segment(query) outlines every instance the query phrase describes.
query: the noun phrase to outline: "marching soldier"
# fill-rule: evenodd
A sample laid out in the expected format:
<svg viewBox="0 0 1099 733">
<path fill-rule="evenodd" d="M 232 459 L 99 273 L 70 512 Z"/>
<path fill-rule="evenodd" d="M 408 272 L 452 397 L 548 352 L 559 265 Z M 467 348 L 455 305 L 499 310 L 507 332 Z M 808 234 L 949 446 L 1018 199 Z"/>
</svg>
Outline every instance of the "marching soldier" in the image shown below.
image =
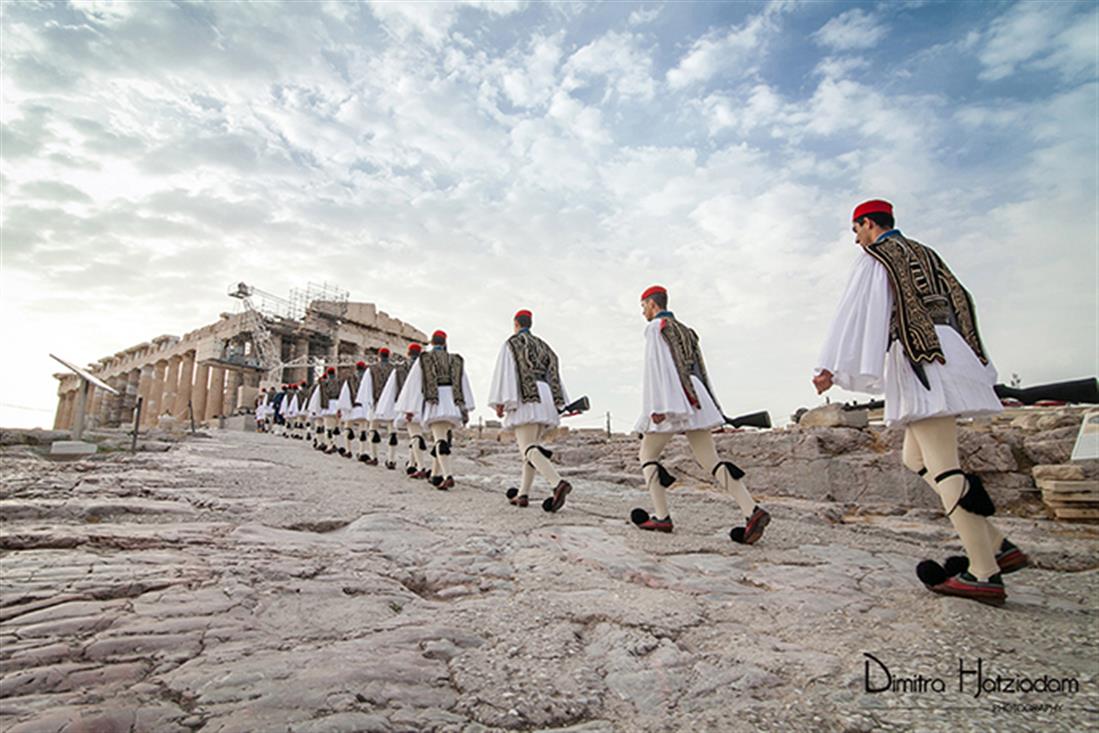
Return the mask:
<svg viewBox="0 0 1099 733">
<path fill-rule="evenodd" d="M 462 356 L 447 351 L 447 334 L 439 329 L 432 336 L 432 349 L 422 354 L 412 367 L 396 405 L 397 411 L 405 414 L 406 420 L 411 421 L 418 415 L 424 427 L 432 433 L 434 458 L 432 482 L 439 490 L 448 490 L 455 485 L 452 468 L 450 433 L 453 428 L 460 427 L 468 421 L 469 413 L 475 406 Z"/>
<path fill-rule="evenodd" d="M 338 402 L 341 420 L 339 431 L 343 443 L 339 449 L 339 453 L 349 458 L 357 458 L 358 435 L 365 432 L 366 420 L 365 409 L 358 400 L 358 393 L 364 372 L 367 366 L 364 361 L 358 361 L 355 366 L 355 370 L 342 384 Z"/>
<path fill-rule="evenodd" d="M 668 293 L 662 286 L 651 286 L 641 296 L 642 313 L 647 320 L 643 388 L 643 411 L 634 430 L 642 436 L 640 456 L 644 477 L 653 501 L 655 515 L 651 516 L 642 509 L 634 509 L 630 519 L 643 530 L 671 533 L 673 526 L 666 499 L 666 488 L 676 480 L 659 461 L 663 449 L 676 434 L 685 434 L 695 459 L 714 479 L 721 488 L 735 499 L 745 519 L 745 523 L 730 530 L 730 538 L 736 543 L 753 544 L 759 540 L 770 521 L 770 514 L 757 506 L 742 481 L 745 472 L 730 461 L 721 461 L 717 454 L 711 430 L 725 422 L 710 385 L 697 333 L 678 321 L 668 307 Z"/>
<path fill-rule="evenodd" d="M 396 365 L 388 378 L 380 396 L 377 409 L 378 413 L 393 420 L 394 433 L 405 428 L 409 437 L 409 460 L 406 466 L 406 474 L 414 478 L 426 478 L 429 474 L 423 464 L 423 452 L 427 450 L 423 434 L 423 429 L 416 417 L 412 420 L 407 420 L 404 414 L 396 411 L 396 403 L 407 380 L 408 373 L 422 351 L 421 344 L 413 343 L 408 346 L 406 363 Z M 395 453 L 389 459 L 395 462 Z"/>
<path fill-rule="evenodd" d="M 385 465 L 389 469 L 396 469 L 395 452 L 397 438 L 392 426 L 392 419 L 379 412 L 378 408 L 382 392 L 388 379 L 394 368 L 390 360 L 390 349 L 383 347 L 378 352 L 379 360 L 366 369 L 358 391 L 358 401 L 364 406 L 369 425 L 369 442 L 364 450 L 364 462 L 370 465 L 378 465 L 378 446 L 382 443 L 381 428 L 385 427 L 390 447 Z"/>
<path fill-rule="evenodd" d="M 854 391 L 885 394 L 885 424 L 906 428 L 901 458 L 905 466 L 920 475 L 938 494 L 968 556 L 948 558 L 944 566 L 930 559 L 917 564 L 917 575 L 931 591 L 1001 606 L 1007 598 L 1002 576 L 1028 566 L 1030 560 L 988 520 L 996 508 L 977 475 L 961 470 L 957 441 L 957 417 L 994 414 L 1003 408 L 993 389 L 997 374 L 981 342 L 972 298 L 936 252 L 904 235 L 896 227 L 891 203 L 873 199 L 854 208 L 852 230 L 861 249 L 820 356 L 813 382 L 819 394 L 835 385 Z"/>
<path fill-rule="evenodd" d="M 514 333 L 501 348 L 494 373 L 488 403 L 504 421 L 504 428 L 513 429 L 519 450 L 521 465 L 521 481 L 518 489 L 508 489 L 507 495 L 512 505 L 526 508 L 529 504 L 529 494 L 536 471 L 550 483 L 553 493 L 542 505 L 546 511 L 555 512 L 561 508 L 572 488 L 570 483 L 562 479 L 549 459 L 553 454 L 540 443 L 542 435 L 560 424 L 560 411 L 569 402 L 560 377 L 557 356 L 548 344 L 531 333 L 532 313 L 528 310 L 519 310 L 513 318 Z"/>
</svg>

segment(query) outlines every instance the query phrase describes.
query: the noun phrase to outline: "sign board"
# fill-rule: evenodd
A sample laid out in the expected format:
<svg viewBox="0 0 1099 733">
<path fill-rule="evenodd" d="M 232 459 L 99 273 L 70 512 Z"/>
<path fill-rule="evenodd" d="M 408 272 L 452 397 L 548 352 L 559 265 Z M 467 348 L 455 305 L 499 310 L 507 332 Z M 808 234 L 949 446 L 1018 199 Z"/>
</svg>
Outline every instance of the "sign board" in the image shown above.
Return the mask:
<svg viewBox="0 0 1099 733">
<path fill-rule="evenodd" d="M 92 384 L 97 388 L 107 391 L 113 394 L 120 394 L 117 390 L 111 387 L 104 382 L 88 372 L 52 354 L 48 355 L 75 373 L 83 379 Z"/>
<path fill-rule="evenodd" d="M 1090 410 L 1085 413 L 1070 460 L 1077 461 L 1099 459 L 1099 410 Z"/>
</svg>

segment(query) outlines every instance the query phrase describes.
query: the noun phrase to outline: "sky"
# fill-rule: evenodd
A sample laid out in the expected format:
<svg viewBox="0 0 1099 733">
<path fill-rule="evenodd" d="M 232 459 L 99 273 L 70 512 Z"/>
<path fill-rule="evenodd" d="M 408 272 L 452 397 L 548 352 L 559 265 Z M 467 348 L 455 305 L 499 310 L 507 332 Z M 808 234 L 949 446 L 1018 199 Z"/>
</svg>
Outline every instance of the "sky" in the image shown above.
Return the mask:
<svg viewBox="0 0 1099 733">
<path fill-rule="evenodd" d="M 781 425 L 797 407 L 822 404 L 809 382 L 823 338 L 857 252 L 849 229 L 851 208 L 868 197 L 889 199 L 903 233 L 936 249 L 975 297 L 983 339 L 1004 383 L 1017 373 L 1025 385 L 1097 374 L 1099 23 L 1096 2 L 770 2 L 692 3 L 374 2 L 204 3 L 79 1 L 0 4 L 0 186 L 1 426 L 52 425 L 58 369 L 48 351 L 82 364 L 162 334 L 182 334 L 240 306 L 225 294 L 238 280 L 283 295 L 310 282 L 330 282 L 425 331 L 447 330 L 452 351 L 464 354 L 478 405 L 485 404 L 495 358 L 519 307 L 534 311 L 535 331 L 556 348 L 570 395 L 589 394 L 593 413 L 569 424 L 631 429 L 639 411 L 643 328 L 638 295 L 654 282 L 668 287 L 671 311 L 699 333 L 717 396 L 729 416 L 767 408 Z M 868 398 L 833 390 L 832 399 Z"/>
</svg>

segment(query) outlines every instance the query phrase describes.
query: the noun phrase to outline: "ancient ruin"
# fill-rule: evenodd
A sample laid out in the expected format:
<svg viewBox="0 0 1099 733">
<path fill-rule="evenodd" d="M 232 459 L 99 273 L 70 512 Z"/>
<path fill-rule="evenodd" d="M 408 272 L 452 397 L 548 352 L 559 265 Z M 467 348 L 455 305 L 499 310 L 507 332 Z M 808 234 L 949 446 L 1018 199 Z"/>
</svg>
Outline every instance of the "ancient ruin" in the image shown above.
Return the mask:
<svg viewBox="0 0 1099 733">
<path fill-rule="evenodd" d="M 119 391 L 117 395 L 95 389 L 88 397 L 85 420 L 88 427 L 129 425 L 139 398 L 143 403 L 140 427 L 153 427 L 163 415 L 202 423 L 250 409 L 260 386 L 290 381 L 312 381 L 315 367 L 328 364 L 349 365 L 356 359 L 374 355 L 382 346 L 401 352 L 409 342 L 427 340 L 424 332 L 381 311 L 374 303 L 349 301 L 347 292 L 327 285 L 309 285 L 305 290 L 294 290 L 288 300 L 240 284 L 231 287 L 229 295 L 244 300 L 243 312 L 221 314 L 219 320 L 179 336 L 163 335 L 120 351 L 88 365 L 88 371 Z M 55 373 L 59 383 L 54 429 L 72 429 L 79 381 L 73 373 Z"/>
</svg>

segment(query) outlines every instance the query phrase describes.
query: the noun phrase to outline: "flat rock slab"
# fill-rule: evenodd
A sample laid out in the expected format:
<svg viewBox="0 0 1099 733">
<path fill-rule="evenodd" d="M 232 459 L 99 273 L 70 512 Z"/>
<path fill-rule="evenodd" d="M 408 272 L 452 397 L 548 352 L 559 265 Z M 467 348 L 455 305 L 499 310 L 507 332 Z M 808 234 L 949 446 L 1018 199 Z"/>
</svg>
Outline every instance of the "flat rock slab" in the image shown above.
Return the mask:
<svg viewBox="0 0 1099 733">
<path fill-rule="evenodd" d="M 744 521 L 731 498 L 718 494 L 676 441 L 668 460 L 682 480 L 670 494 L 677 532 L 669 536 L 640 532 L 627 520 L 631 507 L 649 504 L 637 477 L 636 444 L 566 435 L 553 447 L 575 489 L 561 513 L 547 514 L 538 505 L 549 489 L 539 480 L 529 509 L 512 508 L 503 495 L 520 468 L 513 446 L 489 440 L 455 443 L 458 486 L 449 492 L 271 435 L 221 431 L 156 453 L 107 453 L 70 463 L 52 463 L 16 444 L 0 458 L 0 729 L 7 731 L 550 731 L 579 733 L 691 730 L 1085 730 L 1099 701 L 1094 662 L 1099 646 L 1099 530 L 1036 519 L 996 518 L 1000 526 L 1029 553 L 1035 567 L 1008 577 L 1009 603 L 1002 609 L 930 594 L 913 575 L 916 561 L 959 552 L 951 526 L 938 509 L 870 511 L 863 504 L 758 496 L 775 518 L 762 541 L 751 548 L 730 543 L 727 530 Z M 813 428 L 786 441 L 763 435 L 743 462 L 770 461 L 771 469 L 748 472 L 795 482 L 802 473 L 834 472 L 848 481 L 900 470 L 865 430 Z M 959 657 L 1002 673 L 1079 679 L 1079 693 L 1051 698 L 991 692 L 975 698 L 954 694 Z M 945 696 L 864 691 L 865 651 L 884 661 L 899 675 L 942 675 L 951 683 Z M 990 465 L 1014 461 L 992 438 L 969 445 L 966 455 Z M 741 460 L 746 438 L 735 434 L 720 441 Z M 863 450 L 863 457 L 834 466 L 834 453 Z M 1020 703 L 1061 705 L 1053 711 L 1004 707 Z"/>
<path fill-rule="evenodd" d="M 50 456 L 57 458 L 79 458 L 94 454 L 98 451 L 96 444 L 81 441 L 67 440 L 59 440 L 52 443 L 50 449 Z"/>
</svg>

